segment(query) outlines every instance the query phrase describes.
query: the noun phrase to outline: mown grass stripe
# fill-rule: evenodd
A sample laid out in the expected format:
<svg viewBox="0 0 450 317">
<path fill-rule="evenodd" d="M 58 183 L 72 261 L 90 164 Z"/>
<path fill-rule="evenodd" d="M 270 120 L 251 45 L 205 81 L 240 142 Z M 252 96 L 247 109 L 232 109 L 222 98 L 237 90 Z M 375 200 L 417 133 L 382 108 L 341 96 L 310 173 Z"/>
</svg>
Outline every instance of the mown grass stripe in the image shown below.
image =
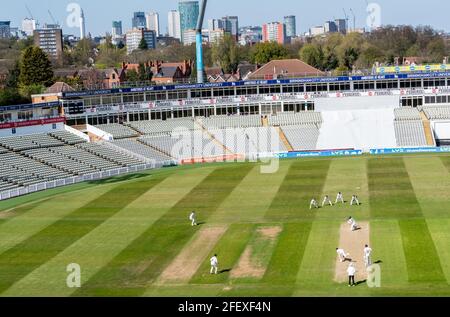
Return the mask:
<svg viewBox="0 0 450 317">
<path fill-rule="evenodd" d="M 18 215 L 13 218 L 9 219 L 0 225 L 0 254 L 20 243 L 28 239 L 53 223 L 82 207 L 108 192 L 113 187 L 110 186 L 106 187 L 93 188 L 89 191 L 76 194 L 66 194 L 42 201 L 21 206 L 11 211 L 13 213 Z M 79 195 L 83 198 L 82 200 Z"/>
<path fill-rule="evenodd" d="M 270 206 L 274 197 L 277 193 L 284 178 L 288 171 L 291 162 L 286 162 L 286 164 L 281 165 L 275 173 L 271 174 L 261 174 L 261 166 L 255 165 L 251 171 L 235 189 L 219 208 L 215 214 L 209 219 L 213 222 L 232 223 L 241 222 L 252 222 L 263 221 L 265 213 Z"/>
<path fill-rule="evenodd" d="M 368 171 L 371 219 L 377 218 L 390 219 L 417 217 L 422 217 L 422 212 L 416 197 L 408 174 L 404 163 L 403 158 L 370 158 L 368 161 Z"/>
<path fill-rule="evenodd" d="M 300 160 L 292 163 L 286 176 L 265 216 L 266 220 L 278 222 L 305 220 L 310 220 L 315 218 L 316 213 L 309 210 L 309 203 L 313 197 L 319 198 L 322 194 L 331 160 L 316 160 L 306 161 Z"/>
<path fill-rule="evenodd" d="M 441 156 L 440 158 L 443 164 L 446 168 L 449 173 L 450 173 L 450 156 Z"/>
<path fill-rule="evenodd" d="M 408 219 L 406 220 L 400 220 L 399 225 L 402 238 L 408 272 L 409 282 L 441 282 L 446 280 L 440 263 L 440 260 L 426 223 L 424 219 Z"/>
<path fill-rule="evenodd" d="M 106 296 L 110 295 L 131 296 L 139 296 L 145 292 L 162 272 L 167 265 L 172 261 L 185 245 L 200 228 L 191 228 L 188 218 L 189 212 L 193 210 L 197 211 L 199 223 L 207 221 L 220 205 L 247 174 L 251 169 L 251 165 L 240 165 L 229 167 L 217 168 L 180 201 L 159 219 L 147 230 L 135 240 L 109 263 L 89 280 L 83 287 L 73 294 L 77 296 L 90 296 L 95 295 Z"/>
<path fill-rule="evenodd" d="M 336 256 L 335 249 L 338 245 L 339 241 L 339 234 L 340 222 L 322 221 L 315 221 L 312 226 L 301 265 L 297 275 L 297 283 L 299 286 L 324 284 L 325 285 L 330 285 L 334 279 L 335 271 L 335 262 Z"/>
<path fill-rule="evenodd" d="M 438 254 L 442 268 L 445 274 L 448 283 L 450 284 L 450 223 L 450 219 L 428 219 L 427 222 L 430 233 Z"/>
<path fill-rule="evenodd" d="M 419 157 L 404 158 L 405 165 L 408 171 L 411 182 L 416 196 L 421 208 L 423 215 L 427 218 L 431 218 L 438 217 L 447 218 L 449 217 L 448 206 L 450 202 L 450 175 L 440 159 L 436 157 L 427 158 Z"/>
<path fill-rule="evenodd" d="M 405 254 L 403 248 L 402 237 L 397 220 L 377 220 L 370 223 L 371 227 L 370 236 L 371 246 L 373 250 L 372 262 L 380 262 L 381 270 L 381 287 L 398 287 L 407 285 L 408 281 L 408 275 Z"/>
<path fill-rule="evenodd" d="M 234 268 L 252 235 L 257 225 L 247 224 L 232 224 L 227 231 L 218 242 L 210 255 L 207 256 L 198 270 L 189 282 L 191 284 L 217 284 L 226 282 L 229 278 L 231 270 Z M 210 275 L 210 265 L 209 260 L 214 254 L 218 254 L 219 264 L 219 268 L 220 274 L 214 275 Z"/>
<path fill-rule="evenodd" d="M 270 262 L 262 281 L 265 283 L 278 285 L 283 284 L 295 284 L 306 246 L 312 226 L 312 222 L 304 222 L 300 223 L 288 223 L 284 225 L 283 230 L 279 237 L 277 245 L 274 251 Z"/>
<path fill-rule="evenodd" d="M 0 292 L 3 292 L 19 280 L 52 258 L 82 237 L 146 192 L 152 187 L 161 182 L 163 178 L 159 177 L 153 177 L 141 181 L 123 184 L 116 187 L 84 206 L 64 217 L 0 255 Z"/>
<path fill-rule="evenodd" d="M 168 177 L 89 233 L 77 241 L 53 258 L 10 287 L 3 295 L 8 296 L 70 296 L 76 289 L 67 287 L 65 280 L 68 273 L 62 269 L 70 263 L 78 263 L 82 270 L 81 281 L 82 285 L 126 247 L 180 200 L 194 187 L 202 181 L 212 170 L 208 168 L 184 171 Z"/>
</svg>

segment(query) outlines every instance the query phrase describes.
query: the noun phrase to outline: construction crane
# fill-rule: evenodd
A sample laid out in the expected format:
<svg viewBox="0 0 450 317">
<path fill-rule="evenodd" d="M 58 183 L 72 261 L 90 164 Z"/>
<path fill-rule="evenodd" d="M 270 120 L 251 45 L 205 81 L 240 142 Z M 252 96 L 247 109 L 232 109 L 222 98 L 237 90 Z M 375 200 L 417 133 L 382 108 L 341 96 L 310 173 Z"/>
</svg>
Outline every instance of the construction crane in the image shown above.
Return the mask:
<svg viewBox="0 0 450 317">
<path fill-rule="evenodd" d="M 356 17 L 352 8 L 350 8 L 350 11 L 353 17 L 353 31 L 357 30 L 356 29 Z"/>
<path fill-rule="evenodd" d="M 34 20 L 33 14 L 32 13 L 28 6 L 25 4 L 25 6 L 29 14 L 31 19 Z"/>
<path fill-rule="evenodd" d="M 48 12 L 52 20 L 55 25 L 59 25 L 59 24 L 55 19 L 50 10 L 48 10 Z"/>
<path fill-rule="evenodd" d="M 343 7 L 343 10 L 346 23 L 346 28 L 350 27 L 349 26 L 349 19 L 347 13 Z"/>
<path fill-rule="evenodd" d="M 198 19 L 196 31 L 196 48 L 197 70 L 197 82 L 200 83 L 204 83 L 204 73 L 203 54 L 203 50 L 202 31 L 204 18 L 206 9 L 207 1 L 208 0 L 203 0 L 202 3 Z"/>
</svg>

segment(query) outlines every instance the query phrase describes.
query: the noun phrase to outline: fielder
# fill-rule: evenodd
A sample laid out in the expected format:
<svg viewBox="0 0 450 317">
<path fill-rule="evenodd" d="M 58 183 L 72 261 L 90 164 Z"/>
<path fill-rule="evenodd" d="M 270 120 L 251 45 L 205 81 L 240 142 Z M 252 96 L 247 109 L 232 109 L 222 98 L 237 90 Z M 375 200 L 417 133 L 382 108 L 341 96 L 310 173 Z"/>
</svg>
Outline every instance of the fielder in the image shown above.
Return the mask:
<svg viewBox="0 0 450 317">
<path fill-rule="evenodd" d="M 347 223 L 350 224 L 351 230 L 352 231 L 356 231 L 358 228 L 357 224 L 354 218 L 350 216 L 348 219 Z"/>
<path fill-rule="evenodd" d="M 337 195 L 335 203 L 336 205 L 338 202 L 345 203 L 344 200 L 343 195 L 340 191 Z"/>
<path fill-rule="evenodd" d="M 325 204 L 329 204 L 330 206 L 334 206 L 333 205 L 328 195 L 327 194 L 324 198 L 324 199 L 322 203 L 322 207 L 326 206 L 325 205 Z"/>
<path fill-rule="evenodd" d="M 310 203 L 310 210 L 313 208 L 319 208 L 318 204 L 315 198 L 313 198 Z"/>
<path fill-rule="evenodd" d="M 218 259 L 216 253 L 210 260 L 211 267 L 210 274 L 218 274 Z"/>
<path fill-rule="evenodd" d="M 341 248 L 336 248 L 336 251 L 340 259 L 340 262 L 343 262 L 347 260 L 347 256 L 350 254 L 348 254 Z"/>
<path fill-rule="evenodd" d="M 372 265 L 371 255 L 372 251 L 372 247 L 371 249 L 366 243 L 364 250 L 364 258 L 365 266 L 368 267 Z"/>
<path fill-rule="evenodd" d="M 193 226 L 197 226 L 196 217 L 196 213 L 193 211 L 192 211 L 189 217 L 190 222 L 191 220 L 191 225 Z"/>
<path fill-rule="evenodd" d="M 353 206 L 355 204 L 359 206 L 360 204 L 359 200 L 358 199 L 357 195 L 353 195 L 351 201 L 350 205 Z"/>
</svg>

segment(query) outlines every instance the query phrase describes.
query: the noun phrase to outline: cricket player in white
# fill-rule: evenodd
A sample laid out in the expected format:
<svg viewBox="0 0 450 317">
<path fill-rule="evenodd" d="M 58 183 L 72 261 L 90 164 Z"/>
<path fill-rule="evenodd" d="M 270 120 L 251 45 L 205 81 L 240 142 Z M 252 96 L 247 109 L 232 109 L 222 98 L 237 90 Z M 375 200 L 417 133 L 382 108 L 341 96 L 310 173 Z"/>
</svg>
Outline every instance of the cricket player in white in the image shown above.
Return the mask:
<svg viewBox="0 0 450 317">
<path fill-rule="evenodd" d="M 197 225 L 196 220 L 196 215 L 194 211 L 192 211 L 189 217 L 189 221 L 190 219 L 191 221 L 192 226 L 196 226 Z"/>
<path fill-rule="evenodd" d="M 216 253 L 210 260 L 211 267 L 210 274 L 218 274 L 218 259 Z"/>
<path fill-rule="evenodd" d="M 365 245 L 364 252 L 364 258 L 365 266 L 368 267 L 371 265 L 372 265 L 371 257 L 372 249 L 367 245 Z"/>
<path fill-rule="evenodd" d="M 330 206 L 334 206 L 333 205 L 328 195 L 327 194 L 324 198 L 324 199 L 322 203 L 322 207 L 326 206 L 325 205 L 325 204 L 329 204 Z"/>
<path fill-rule="evenodd" d="M 355 204 L 359 206 L 360 204 L 357 196 L 355 195 L 353 195 L 351 201 L 350 205 L 353 206 Z"/>
<path fill-rule="evenodd" d="M 343 195 L 340 191 L 337 195 L 335 203 L 336 204 L 339 202 L 344 203 L 344 200 Z"/>
<path fill-rule="evenodd" d="M 353 264 L 354 263 L 350 263 L 348 269 L 347 267 L 347 271 L 349 279 L 349 285 L 347 286 L 354 286 L 356 285 L 355 281 L 355 277 L 356 269 Z"/>
<path fill-rule="evenodd" d="M 313 198 L 310 203 L 310 209 L 314 208 L 312 207 L 316 208 L 319 208 L 318 204 L 315 198 Z"/>
<path fill-rule="evenodd" d="M 350 224 L 351 228 L 351 231 L 354 231 L 358 229 L 358 228 L 357 224 L 354 218 L 350 216 L 348 219 L 347 223 Z"/>
<path fill-rule="evenodd" d="M 348 254 L 341 248 L 336 248 L 336 251 L 340 259 L 340 262 L 344 262 L 347 258 Z"/>
</svg>

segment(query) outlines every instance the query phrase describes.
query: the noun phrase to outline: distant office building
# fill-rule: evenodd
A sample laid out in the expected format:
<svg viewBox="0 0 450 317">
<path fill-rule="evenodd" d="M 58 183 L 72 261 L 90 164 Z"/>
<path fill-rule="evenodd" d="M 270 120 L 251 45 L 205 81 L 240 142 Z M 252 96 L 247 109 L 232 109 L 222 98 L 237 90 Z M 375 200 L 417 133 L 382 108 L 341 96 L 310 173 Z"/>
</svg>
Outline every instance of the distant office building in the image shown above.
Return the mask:
<svg viewBox="0 0 450 317">
<path fill-rule="evenodd" d="M 289 40 L 297 35 L 296 30 L 296 17 L 292 15 L 290 16 L 285 16 L 284 18 L 284 22 L 286 29 L 286 38 Z"/>
<path fill-rule="evenodd" d="M 315 37 L 313 36 L 317 36 L 325 34 L 325 27 L 323 26 L 317 26 L 310 28 L 310 30 L 309 35 Z"/>
<path fill-rule="evenodd" d="M 36 22 L 34 19 L 24 18 L 26 19 L 22 20 L 22 31 L 28 36 L 33 36 L 34 29 L 35 31 L 36 29 Z"/>
<path fill-rule="evenodd" d="M 63 50 L 63 42 L 62 29 L 54 27 L 58 25 L 44 25 L 44 28 L 35 30 L 34 33 L 34 45 L 39 47 L 45 52 L 53 59 L 59 60 L 62 56 Z"/>
<path fill-rule="evenodd" d="M 283 23 L 277 22 L 272 22 L 263 25 L 262 34 L 263 32 L 263 42 L 276 42 L 280 44 L 285 44 L 285 26 Z"/>
<path fill-rule="evenodd" d="M 152 30 L 155 31 L 157 36 L 161 35 L 160 31 L 160 27 L 159 14 L 155 12 L 151 12 L 146 14 L 146 27 L 148 30 Z"/>
<path fill-rule="evenodd" d="M 225 33 L 224 29 L 217 29 L 215 30 L 209 30 L 209 41 L 212 45 L 213 44 L 218 42 L 224 37 Z"/>
<path fill-rule="evenodd" d="M 112 39 L 112 44 L 115 45 L 119 45 L 120 43 L 125 44 L 124 42 L 124 38 L 122 26 L 122 21 L 113 21 L 112 24 L 112 31 L 111 35 Z"/>
<path fill-rule="evenodd" d="M 173 10 L 168 13 L 168 32 L 169 36 L 177 39 L 181 40 L 181 30 L 180 19 L 180 15 L 179 11 Z"/>
<path fill-rule="evenodd" d="M 85 20 L 84 12 L 85 11 L 81 10 L 80 19 L 80 39 L 84 39 L 86 37 L 86 33 Z"/>
<path fill-rule="evenodd" d="M 335 22 L 333 21 L 326 21 L 324 25 L 324 29 L 325 33 L 334 33 L 338 32 L 338 28 Z"/>
<path fill-rule="evenodd" d="M 183 44 L 186 45 L 191 45 L 195 43 L 196 43 L 196 31 L 195 29 L 191 29 L 189 30 L 185 30 L 183 33 Z"/>
<path fill-rule="evenodd" d="M 258 27 L 244 27 L 240 29 L 240 38 L 239 43 L 242 45 L 253 45 L 262 41 L 262 27 L 256 26 Z"/>
<path fill-rule="evenodd" d="M 11 21 L 0 21 L 0 38 L 9 38 L 11 37 L 10 22 Z"/>
<path fill-rule="evenodd" d="M 151 30 L 142 29 L 138 29 L 134 28 L 136 29 L 131 30 L 126 33 L 126 38 L 127 54 L 131 54 L 133 51 L 138 49 L 141 42 L 142 38 L 144 38 L 146 42 L 149 49 L 156 49 L 157 39 L 155 31 Z"/>
<path fill-rule="evenodd" d="M 228 33 L 232 35 L 237 41 L 239 37 L 239 21 L 237 16 L 226 16 L 221 19 L 221 25 L 224 30 Z"/>
<path fill-rule="evenodd" d="M 180 24 L 182 41 L 184 44 L 184 34 L 187 30 L 191 30 L 196 29 L 197 24 L 199 15 L 199 1 L 179 1 Z"/>
<path fill-rule="evenodd" d="M 335 23 L 337 27 L 337 32 L 344 34 L 348 33 L 347 32 L 347 21 L 344 19 L 337 19 L 336 18 Z"/>
<path fill-rule="evenodd" d="M 220 19 L 212 19 L 208 20 L 208 29 L 210 32 L 213 31 L 221 29 L 224 29 L 223 25 L 223 21 Z"/>
<path fill-rule="evenodd" d="M 133 18 L 132 21 L 132 28 L 135 29 L 144 29 L 147 27 L 147 23 L 145 13 L 143 12 L 134 12 Z"/>
</svg>

